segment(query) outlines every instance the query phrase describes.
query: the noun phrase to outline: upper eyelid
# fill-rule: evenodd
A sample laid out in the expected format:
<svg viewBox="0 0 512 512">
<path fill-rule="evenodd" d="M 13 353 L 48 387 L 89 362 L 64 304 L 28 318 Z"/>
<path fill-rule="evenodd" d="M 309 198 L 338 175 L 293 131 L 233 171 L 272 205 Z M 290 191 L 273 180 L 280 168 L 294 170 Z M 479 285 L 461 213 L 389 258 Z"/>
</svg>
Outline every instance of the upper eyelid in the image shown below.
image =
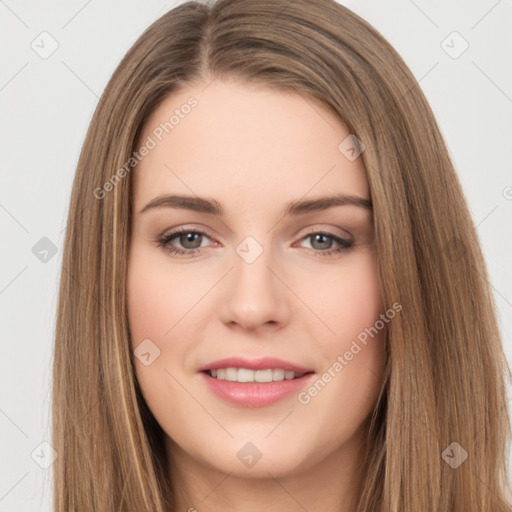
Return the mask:
<svg viewBox="0 0 512 512">
<path fill-rule="evenodd" d="M 207 231 L 201 228 L 181 228 L 181 227 L 170 231 L 169 233 L 165 233 L 159 238 L 166 238 L 173 237 L 182 233 L 195 233 L 200 234 L 206 236 L 212 240 L 216 238 L 210 235 L 209 235 Z"/>
<path fill-rule="evenodd" d="M 346 238 L 353 239 L 354 237 L 350 232 L 346 230 L 341 228 L 336 228 L 339 230 L 344 232 L 346 234 L 338 234 L 334 232 L 333 232 L 332 228 L 323 229 L 321 228 L 313 227 L 308 229 L 307 233 L 301 238 L 311 234 L 322 233 L 323 233 L 336 237 L 345 239 Z"/>
</svg>

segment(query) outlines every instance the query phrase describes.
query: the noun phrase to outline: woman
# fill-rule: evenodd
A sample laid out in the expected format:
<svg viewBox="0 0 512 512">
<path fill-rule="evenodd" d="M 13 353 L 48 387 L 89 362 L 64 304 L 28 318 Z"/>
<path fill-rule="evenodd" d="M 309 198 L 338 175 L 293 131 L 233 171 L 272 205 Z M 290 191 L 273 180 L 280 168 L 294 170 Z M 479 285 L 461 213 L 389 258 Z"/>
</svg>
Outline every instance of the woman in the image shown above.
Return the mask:
<svg viewBox="0 0 512 512">
<path fill-rule="evenodd" d="M 368 24 L 336 2 L 221 0 L 210 5 L 188 2 L 166 13 L 143 34 L 120 63 L 101 98 L 83 146 L 72 193 L 63 262 L 55 347 L 54 386 L 55 510 L 216 510 L 457 511 L 508 510 L 511 505 L 505 473 L 505 449 L 509 431 L 505 384 L 505 363 L 482 255 L 457 177 L 429 106 L 409 70 L 388 43 Z"/>
</svg>

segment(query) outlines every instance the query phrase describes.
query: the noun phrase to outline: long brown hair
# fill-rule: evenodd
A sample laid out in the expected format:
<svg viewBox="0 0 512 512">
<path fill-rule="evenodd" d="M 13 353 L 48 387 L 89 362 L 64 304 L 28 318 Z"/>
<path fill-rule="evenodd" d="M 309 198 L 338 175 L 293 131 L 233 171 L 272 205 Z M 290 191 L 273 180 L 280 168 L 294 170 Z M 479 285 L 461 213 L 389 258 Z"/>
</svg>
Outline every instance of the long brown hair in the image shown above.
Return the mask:
<svg viewBox="0 0 512 512">
<path fill-rule="evenodd" d="M 165 97 L 188 85 L 226 78 L 287 90 L 330 108 L 367 147 L 362 156 L 367 172 L 373 204 L 379 283 L 384 304 L 402 303 L 403 310 L 389 326 L 387 369 L 368 437 L 369 447 L 358 511 L 503 512 L 510 510 L 505 458 L 510 426 L 505 391 L 505 377 L 509 375 L 479 242 L 455 172 L 434 117 L 413 75 L 387 41 L 369 24 L 333 0 L 222 0 L 211 3 L 186 2 L 165 14 L 146 30 L 119 64 L 99 101 L 80 155 L 70 203 L 63 258 L 55 338 L 53 396 L 53 445 L 59 456 L 53 466 L 55 511 L 109 510 L 168 511 L 174 506 L 174 495 L 163 445 L 164 434 L 145 404 L 135 376 L 126 308 L 126 272 L 130 242 L 133 158 L 145 120 Z"/>
</svg>

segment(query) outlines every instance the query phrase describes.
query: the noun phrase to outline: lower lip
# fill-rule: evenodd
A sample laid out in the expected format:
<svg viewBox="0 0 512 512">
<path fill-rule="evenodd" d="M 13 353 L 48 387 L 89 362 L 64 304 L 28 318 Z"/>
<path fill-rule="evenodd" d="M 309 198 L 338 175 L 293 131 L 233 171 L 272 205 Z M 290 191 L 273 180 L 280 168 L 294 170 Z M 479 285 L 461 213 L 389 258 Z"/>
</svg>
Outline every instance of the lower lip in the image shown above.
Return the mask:
<svg viewBox="0 0 512 512">
<path fill-rule="evenodd" d="M 249 383 L 242 383 L 217 379 L 204 372 L 200 372 L 210 390 L 220 398 L 237 406 L 254 408 L 267 406 L 277 402 L 303 389 L 315 373 L 307 374 L 295 379 L 264 383 L 253 382 Z"/>
</svg>

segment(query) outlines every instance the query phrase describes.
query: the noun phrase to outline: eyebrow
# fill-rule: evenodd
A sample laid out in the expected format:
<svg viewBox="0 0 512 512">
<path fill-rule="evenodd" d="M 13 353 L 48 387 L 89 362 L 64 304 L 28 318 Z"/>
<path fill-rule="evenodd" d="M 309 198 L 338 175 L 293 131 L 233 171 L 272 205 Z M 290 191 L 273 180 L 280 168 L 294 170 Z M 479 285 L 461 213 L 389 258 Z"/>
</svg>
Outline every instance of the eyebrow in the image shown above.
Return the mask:
<svg viewBox="0 0 512 512">
<path fill-rule="evenodd" d="M 363 208 L 368 210 L 372 210 L 372 200 L 352 195 L 341 194 L 337 194 L 332 196 L 319 197 L 314 199 L 293 201 L 287 204 L 283 216 L 294 216 L 314 212 L 321 211 L 338 206 L 351 205 Z M 221 204 L 215 200 L 194 196 L 170 195 L 159 196 L 150 201 L 139 213 L 140 214 L 153 209 L 165 207 L 179 209 L 183 209 L 220 216 L 224 215 L 225 211 Z"/>
</svg>

